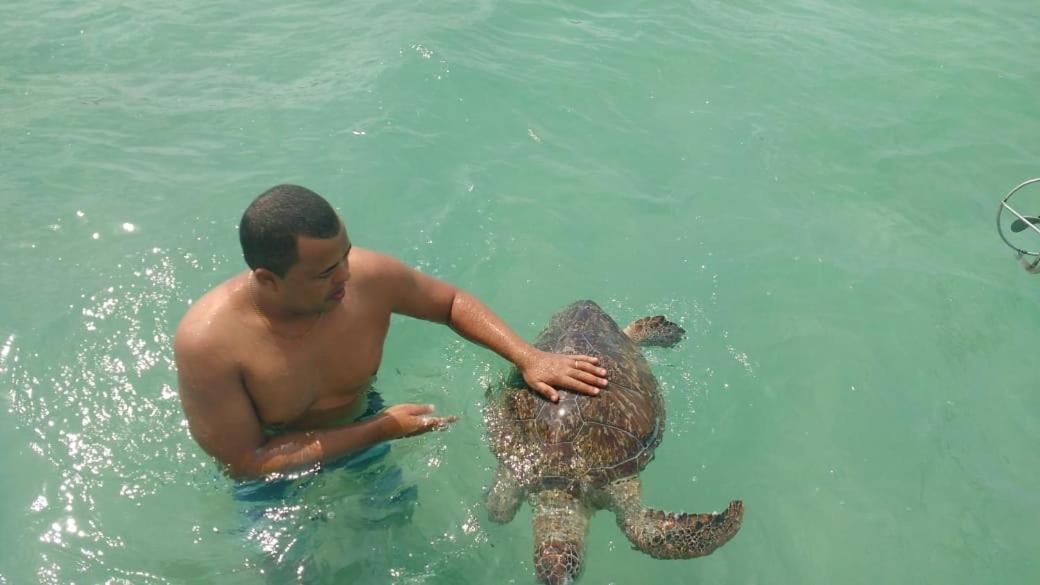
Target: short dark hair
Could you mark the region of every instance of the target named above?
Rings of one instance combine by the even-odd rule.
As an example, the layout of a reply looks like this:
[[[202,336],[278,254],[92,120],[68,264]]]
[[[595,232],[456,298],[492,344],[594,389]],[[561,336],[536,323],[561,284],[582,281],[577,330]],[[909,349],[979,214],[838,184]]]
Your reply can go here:
[[[297,236],[326,239],[338,235],[341,225],[337,213],[323,197],[303,187],[284,183],[274,187],[259,195],[244,212],[239,227],[239,236],[245,260],[251,269],[265,268],[283,278],[298,259]]]

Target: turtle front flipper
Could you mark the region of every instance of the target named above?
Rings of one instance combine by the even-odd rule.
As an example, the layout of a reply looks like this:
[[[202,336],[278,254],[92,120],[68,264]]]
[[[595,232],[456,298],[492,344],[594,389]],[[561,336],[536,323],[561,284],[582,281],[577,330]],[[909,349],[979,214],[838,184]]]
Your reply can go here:
[[[535,547],[534,562],[538,581],[551,585],[571,584],[582,570],[584,549],[583,542],[587,529],[590,512],[584,504],[568,492],[560,489],[549,489],[533,495],[531,500],[534,510],[533,522]]]
[[[610,508],[615,512],[618,526],[622,529],[634,547],[656,558],[667,559],[691,558],[708,555],[733,537],[740,528],[744,512],[742,501],[733,501],[723,513],[702,514],[670,513],[643,507],[640,501],[641,487],[638,477],[629,477],[613,483],[605,488]]]
[[[670,347],[679,342],[686,331],[678,325],[668,320],[663,316],[644,317],[634,321],[624,328],[624,333],[635,343],[645,346],[653,346]]]
[[[499,464],[492,484],[488,489],[485,498],[485,504],[491,520],[500,523],[506,523],[512,520],[523,500],[523,490],[512,471],[504,465]]]

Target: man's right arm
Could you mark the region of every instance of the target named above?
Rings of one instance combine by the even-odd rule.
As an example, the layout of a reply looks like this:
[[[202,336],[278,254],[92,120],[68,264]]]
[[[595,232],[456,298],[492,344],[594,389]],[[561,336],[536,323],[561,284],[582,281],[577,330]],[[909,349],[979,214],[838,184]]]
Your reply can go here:
[[[451,422],[454,418],[428,416],[434,409],[429,405],[402,404],[389,407],[379,415],[361,422],[313,431],[289,432],[267,439],[262,430],[262,426],[244,386],[237,366],[226,352],[199,339],[178,335],[175,347],[180,397],[192,436],[206,452],[225,465],[231,476],[241,479],[261,477],[271,473],[293,471],[338,458],[382,441],[421,433]]]

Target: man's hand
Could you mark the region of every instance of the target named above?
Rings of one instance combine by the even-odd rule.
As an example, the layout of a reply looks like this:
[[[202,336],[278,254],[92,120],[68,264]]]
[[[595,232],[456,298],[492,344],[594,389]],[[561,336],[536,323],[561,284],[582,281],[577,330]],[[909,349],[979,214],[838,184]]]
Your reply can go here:
[[[404,403],[391,406],[385,409],[378,415],[381,420],[387,439],[394,439],[421,434],[433,430],[444,428],[457,420],[458,416],[431,416],[435,409],[433,405],[427,404],[423,405],[419,404]]]
[[[558,403],[559,395],[553,386],[593,396],[598,395],[601,388],[607,386],[606,370],[597,366],[598,358],[590,356],[557,354],[537,350],[530,357],[517,364],[524,379],[529,386],[548,400]]]

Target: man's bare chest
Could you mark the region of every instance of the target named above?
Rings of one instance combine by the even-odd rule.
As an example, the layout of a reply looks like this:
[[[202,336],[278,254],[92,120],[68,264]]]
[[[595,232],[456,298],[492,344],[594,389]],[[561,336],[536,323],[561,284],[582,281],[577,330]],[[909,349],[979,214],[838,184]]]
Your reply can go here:
[[[383,346],[389,322],[389,314],[385,318],[341,319],[314,331],[312,336],[301,340],[267,339],[258,341],[245,357],[244,382],[259,417],[265,425],[307,426],[306,421],[324,419],[339,412],[349,411],[367,389],[381,362]]]

